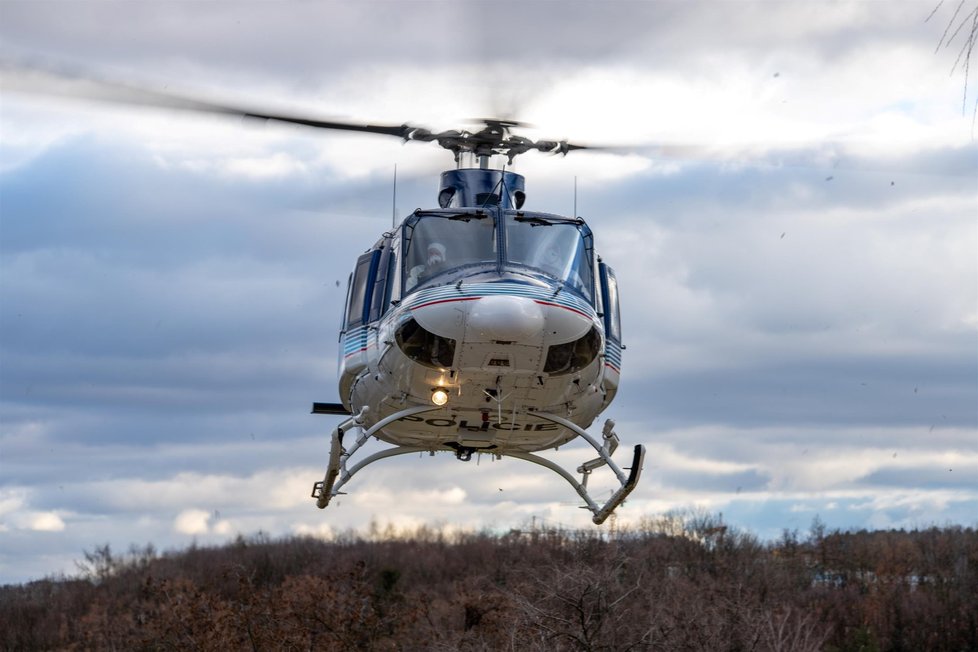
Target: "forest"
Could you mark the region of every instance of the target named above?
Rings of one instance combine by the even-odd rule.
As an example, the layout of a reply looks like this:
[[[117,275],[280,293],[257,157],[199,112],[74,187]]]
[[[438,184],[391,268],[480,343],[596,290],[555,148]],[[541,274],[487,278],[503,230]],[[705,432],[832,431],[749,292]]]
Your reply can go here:
[[[376,527],[365,533],[350,532],[333,538],[242,536],[226,545],[160,553],[151,545],[116,554],[107,544],[82,553],[77,575],[0,587],[0,646],[5,650],[354,650],[955,650],[978,650],[978,530],[954,525],[915,530],[831,531],[816,518],[807,534],[786,530],[776,541],[762,542],[711,514],[676,514],[647,519],[630,528],[579,531],[535,526],[503,533],[461,533],[423,526],[406,532]]]

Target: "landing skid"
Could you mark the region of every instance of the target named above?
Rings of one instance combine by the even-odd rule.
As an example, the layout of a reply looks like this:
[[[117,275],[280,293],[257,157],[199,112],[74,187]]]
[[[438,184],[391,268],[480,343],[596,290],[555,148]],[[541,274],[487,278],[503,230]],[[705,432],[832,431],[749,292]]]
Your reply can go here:
[[[620,441],[614,430],[614,421],[607,420],[604,427],[601,444],[577,425],[559,416],[541,412],[533,412],[534,416],[567,428],[579,435],[597,451],[598,457],[582,464],[576,471],[583,475],[579,483],[567,470],[550,460],[532,453],[508,452],[501,455],[528,461],[549,469],[564,478],[576,491],[593,515],[592,522],[600,525],[626,498],[637,485],[644,461],[645,449],[643,445],[635,445],[631,467],[627,476],[611,458]],[[312,492],[319,508],[325,508],[332,498],[343,493],[341,489],[355,474],[368,465],[384,458],[435,450],[429,447],[395,446],[370,455],[351,467],[347,465],[355,453],[377,432],[398,419],[439,409],[431,406],[416,406],[394,413],[366,430],[362,424],[362,413],[345,420],[333,431],[328,465],[324,479],[315,483]],[[587,479],[595,469],[606,465],[611,469],[620,483],[619,489],[601,506],[587,492]],[[344,447],[344,436],[352,429],[358,433],[350,449]],[[461,449],[455,451],[458,458],[466,461],[477,450]],[[314,409],[318,413],[326,412]]]

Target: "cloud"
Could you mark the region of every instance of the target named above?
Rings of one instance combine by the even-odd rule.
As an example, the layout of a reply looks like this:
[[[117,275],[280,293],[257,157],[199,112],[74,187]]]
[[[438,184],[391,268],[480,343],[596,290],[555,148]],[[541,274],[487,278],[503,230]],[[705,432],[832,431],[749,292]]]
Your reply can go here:
[[[40,511],[29,508],[30,504],[31,491],[27,488],[15,487],[0,488],[0,532],[25,531],[48,532],[60,532],[66,529],[66,525],[59,511]]]
[[[6,518],[11,514],[17,511],[24,505],[26,497],[26,491],[22,489],[3,488],[0,492],[0,517]]]
[[[53,532],[59,532],[65,530],[65,523],[58,514],[51,512],[45,513],[36,513],[31,515],[29,528],[36,531]]]
[[[191,509],[182,511],[178,514],[174,521],[174,527],[175,531],[181,534],[191,535],[206,534],[209,530],[209,525],[210,513],[199,509]]]

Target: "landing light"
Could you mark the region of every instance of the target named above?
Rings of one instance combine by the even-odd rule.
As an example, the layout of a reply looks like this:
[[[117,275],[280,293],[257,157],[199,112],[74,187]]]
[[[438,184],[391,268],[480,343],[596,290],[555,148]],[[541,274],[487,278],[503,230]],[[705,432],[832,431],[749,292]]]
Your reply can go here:
[[[445,405],[447,402],[449,397],[448,392],[445,388],[437,387],[432,392],[431,400],[435,405],[440,406]]]

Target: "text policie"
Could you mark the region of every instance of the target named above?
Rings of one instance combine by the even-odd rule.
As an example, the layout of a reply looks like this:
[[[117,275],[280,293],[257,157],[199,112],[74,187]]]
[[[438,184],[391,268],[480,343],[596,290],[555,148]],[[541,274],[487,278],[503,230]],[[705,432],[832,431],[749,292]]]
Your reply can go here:
[[[546,422],[522,424],[509,422],[490,422],[487,417],[477,425],[470,425],[467,420],[456,421],[455,419],[439,418],[424,419],[414,414],[400,418],[399,421],[410,422],[421,422],[436,428],[455,428],[474,432],[487,430],[491,428],[495,430],[538,432],[545,431],[553,431],[559,429],[558,425]]]

